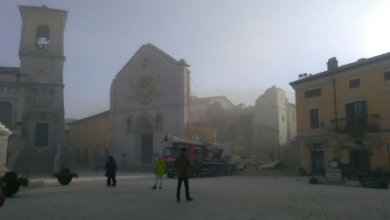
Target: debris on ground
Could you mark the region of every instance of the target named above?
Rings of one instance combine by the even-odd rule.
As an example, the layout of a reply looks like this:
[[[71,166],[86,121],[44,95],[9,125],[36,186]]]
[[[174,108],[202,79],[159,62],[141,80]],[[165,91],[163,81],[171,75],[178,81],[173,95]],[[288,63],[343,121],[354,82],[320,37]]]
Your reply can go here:
[[[283,165],[283,161],[279,160],[275,161],[270,160],[267,154],[263,153],[259,154],[250,156],[234,156],[230,158],[229,162],[237,164],[237,175],[248,176],[275,176],[273,177],[280,176],[297,176],[297,169],[286,167]]]
[[[257,168],[264,170],[271,170],[278,166],[281,162],[281,160],[276,160],[278,161],[271,162],[260,166]]]

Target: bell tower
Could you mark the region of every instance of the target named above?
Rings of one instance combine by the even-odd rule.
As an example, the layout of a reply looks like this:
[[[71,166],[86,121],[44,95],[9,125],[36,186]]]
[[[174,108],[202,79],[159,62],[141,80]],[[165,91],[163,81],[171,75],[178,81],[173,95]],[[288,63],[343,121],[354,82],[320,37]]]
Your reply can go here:
[[[48,8],[44,5],[40,7],[30,6],[19,6],[19,10],[22,18],[22,25],[19,51],[20,65],[20,74],[25,77],[25,81],[26,85],[25,90],[23,120],[23,132],[28,138],[28,147],[37,148],[57,148],[58,145],[64,143],[64,99],[63,92],[64,88],[63,79],[63,66],[65,61],[64,50],[64,32],[67,15],[67,11]]]

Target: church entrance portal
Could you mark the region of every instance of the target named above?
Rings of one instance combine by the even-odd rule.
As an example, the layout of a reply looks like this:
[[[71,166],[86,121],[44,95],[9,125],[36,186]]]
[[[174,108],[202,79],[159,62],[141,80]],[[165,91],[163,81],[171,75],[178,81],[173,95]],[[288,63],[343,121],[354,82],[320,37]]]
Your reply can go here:
[[[153,134],[142,134],[141,137],[141,162],[144,164],[151,164],[153,159]]]
[[[49,124],[47,123],[38,123],[36,124],[35,135],[35,147],[47,147],[48,145],[49,128]]]

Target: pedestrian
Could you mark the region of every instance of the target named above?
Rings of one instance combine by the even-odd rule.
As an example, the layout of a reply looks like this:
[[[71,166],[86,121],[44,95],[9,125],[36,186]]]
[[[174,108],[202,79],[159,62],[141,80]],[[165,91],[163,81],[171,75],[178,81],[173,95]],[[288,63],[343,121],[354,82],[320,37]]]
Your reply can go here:
[[[176,198],[177,196],[177,202],[180,202],[180,196],[181,186],[182,182],[184,182],[186,198],[187,201],[191,201],[194,200],[190,197],[189,192],[188,172],[188,167],[191,165],[189,160],[187,156],[185,155],[186,149],[187,148],[182,148],[182,153],[176,158],[175,163],[175,168],[177,169],[178,181],[177,189],[177,193]]]
[[[116,185],[116,176],[117,168],[116,163],[112,156],[110,156],[108,161],[105,166],[106,171],[107,183],[106,187],[111,187],[111,183],[112,181],[112,185],[115,189]]]
[[[159,181],[159,189],[162,189],[162,178],[165,172],[166,168],[166,166],[161,157],[159,157],[155,165],[154,170],[154,174],[156,175],[155,180],[155,185],[151,188],[155,190]]]

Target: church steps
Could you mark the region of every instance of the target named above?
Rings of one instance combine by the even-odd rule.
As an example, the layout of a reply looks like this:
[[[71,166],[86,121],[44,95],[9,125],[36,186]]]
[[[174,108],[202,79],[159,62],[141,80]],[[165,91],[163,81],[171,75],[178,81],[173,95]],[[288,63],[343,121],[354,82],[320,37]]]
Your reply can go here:
[[[43,149],[25,148],[19,158],[14,167],[14,171],[18,173],[18,174],[22,174],[26,176],[46,175],[50,175],[53,173],[54,165],[54,157],[55,159],[57,149]]]

